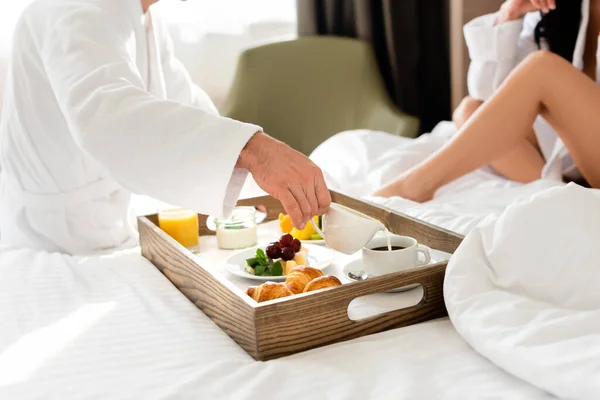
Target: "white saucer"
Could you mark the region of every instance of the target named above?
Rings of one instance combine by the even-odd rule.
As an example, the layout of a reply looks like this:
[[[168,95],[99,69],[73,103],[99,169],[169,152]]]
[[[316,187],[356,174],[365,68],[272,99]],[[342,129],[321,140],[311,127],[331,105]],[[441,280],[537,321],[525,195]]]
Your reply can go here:
[[[247,249],[243,250],[231,256],[225,265],[227,271],[234,275],[248,279],[263,281],[285,281],[286,276],[256,276],[249,273],[245,270],[246,260],[255,256],[257,247]],[[308,251],[307,263],[308,263],[310,267],[322,270],[330,266],[334,258],[334,254],[332,250],[321,246],[308,244],[302,244]]]
[[[357,274],[364,270],[362,259],[360,258],[350,262],[346,265],[344,267],[342,271],[342,278],[350,282],[355,281],[360,281],[349,276],[349,272],[354,272],[352,273]],[[419,284],[414,284],[403,287],[386,291],[385,293],[393,293],[409,291],[419,287]]]

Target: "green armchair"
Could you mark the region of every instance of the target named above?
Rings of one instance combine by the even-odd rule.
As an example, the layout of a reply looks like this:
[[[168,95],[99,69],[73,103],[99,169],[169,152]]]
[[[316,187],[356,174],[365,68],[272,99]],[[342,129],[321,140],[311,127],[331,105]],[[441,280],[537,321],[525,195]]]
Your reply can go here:
[[[308,37],[265,45],[247,50],[240,57],[235,77],[223,114],[228,117],[262,126],[265,132],[308,155],[321,143],[338,132],[355,129],[368,129],[384,131],[406,137],[415,137],[419,129],[419,119],[401,112],[391,101],[379,72],[372,48],[368,43],[353,39],[320,36]]]

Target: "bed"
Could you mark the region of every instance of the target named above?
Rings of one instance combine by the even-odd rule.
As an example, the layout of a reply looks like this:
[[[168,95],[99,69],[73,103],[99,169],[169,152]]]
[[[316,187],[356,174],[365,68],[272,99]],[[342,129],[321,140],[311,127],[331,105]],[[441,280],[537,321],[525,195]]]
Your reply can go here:
[[[3,251],[0,269],[0,398],[13,400],[30,399],[222,399],[287,398],[345,399],[389,398],[402,399],[429,398],[460,399],[479,398],[543,399],[549,397],[541,391],[501,370],[471,349],[456,332],[447,318],[350,341],[267,362],[256,362],[171,285],[136,249],[114,255],[75,259],[63,256],[37,255],[29,251]]]
[[[385,332],[267,362],[256,362],[239,347],[180,293],[135,249],[107,255],[79,257],[3,248],[0,261],[0,399],[201,399],[216,398],[239,399],[270,398],[359,399],[383,398],[406,399],[541,399],[554,398],[545,391],[505,370],[476,351],[457,331],[448,318]],[[502,215],[508,205],[528,198],[537,193],[563,187],[562,183],[541,181],[528,185],[513,185],[487,171],[479,171],[444,189],[436,199],[427,205],[420,205],[399,199],[371,199],[408,214],[463,234]],[[354,167],[341,172],[334,167],[328,168],[328,183],[337,189],[344,179],[351,183],[346,188],[350,194],[368,195],[367,185],[389,173],[373,167],[371,161],[367,169],[370,181],[360,183],[352,174],[363,173]],[[341,165],[331,154],[317,153],[314,158],[322,164]],[[154,206],[143,198],[138,198],[139,214],[154,212]],[[412,144],[404,146],[407,158],[421,154]],[[259,194],[250,182],[245,191],[246,197]],[[376,301],[364,308],[378,307]]]

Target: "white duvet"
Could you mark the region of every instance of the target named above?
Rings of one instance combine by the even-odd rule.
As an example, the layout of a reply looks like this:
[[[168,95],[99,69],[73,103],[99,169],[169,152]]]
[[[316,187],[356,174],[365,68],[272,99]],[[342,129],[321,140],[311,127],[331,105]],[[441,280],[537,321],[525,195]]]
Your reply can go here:
[[[445,299],[450,317],[459,334],[478,352],[506,371],[561,398],[574,399],[600,399],[600,260],[597,255],[600,242],[600,194],[574,185],[562,188],[550,189],[531,198],[511,205],[502,216],[471,231],[453,257],[447,270],[445,285]]]
[[[559,205],[561,193],[573,192],[556,182],[539,182],[526,186],[510,184],[488,171],[479,171],[444,189],[428,206],[395,199],[381,201],[387,205],[461,233],[472,231],[452,262],[447,279],[448,305],[456,331],[447,318],[341,343],[264,363],[254,361],[169,283],[136,249],[107,256],[78,258],[19,250],[3,249],[0,260],[0,399],[252,399],[256,398],[373,399],[548,399],[551,393],[573,398],[591,392],[594,354],[594,338],[593,309],[576,313],[578,302],[558,312],[551,307],[535,316],[527,306],[527,290],[511,295],[511,287],[526,288],[529,281],[537,280],[542,263],[535,262],[540,242],[531,240],[537,232],[549,236],[563,221],[566,227],[560,246],[550,247],[542,255],[562,254],[571,271],[589,275],[561,277],[567,288],[577,287],[577,291],[560,291],[556,300],[581,300],[595,288],[592,262],[579,253],[579,258],[568,255],[581,233],[575,226],[584,212],[575,215],[571,224]],[[398,138],[384,143],[389,162],[382,163],[379,151],[370,153],[352,163],[343,164],[343,146],[331,141],[340,151],[315,153],[315,158],[328,172],[328,180],[334,189],[345,189],[356,195],[369,194],[367,179],[383,179],[442,143],[432,135],[420,141],[408,142]],[[509,219],[516,207],[503,215],[506,206],[516,201],[534,208],[538,202],[528,200],[534,193],[543,193],[537,199],[557,198],[551,226],[530,224],[519,235],[523,241],[506,252],[506,239],[492,248],[530,270],[522,270],[526,281],[519,287],[520,274],[496,283],[478,242],[489,242],[490,232],[513,232],[511,226],[522,222]],[[580,392],[568,391],[569,384],[578,384]],[[598,241],[590,224],[587,235]],[[511,276],[515,271],[505,267],[500,271]],[[487,226],[473,230],[482,220]],[[393,157],[404,153],[413,159]],[[539,336],[550,329],[554,335]],[[562,304],[547,302],[543,306]]]

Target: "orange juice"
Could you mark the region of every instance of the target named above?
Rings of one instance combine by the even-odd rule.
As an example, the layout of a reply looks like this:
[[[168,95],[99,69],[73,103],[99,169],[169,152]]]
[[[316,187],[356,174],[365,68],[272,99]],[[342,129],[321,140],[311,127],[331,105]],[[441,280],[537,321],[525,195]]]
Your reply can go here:
[[[179,209],[172,209],[168,210],[160,211],[158,215],[159,227],[174,239],[186,248],[195,250],[199,243],[199,227],[197,214],[193,210]]]

